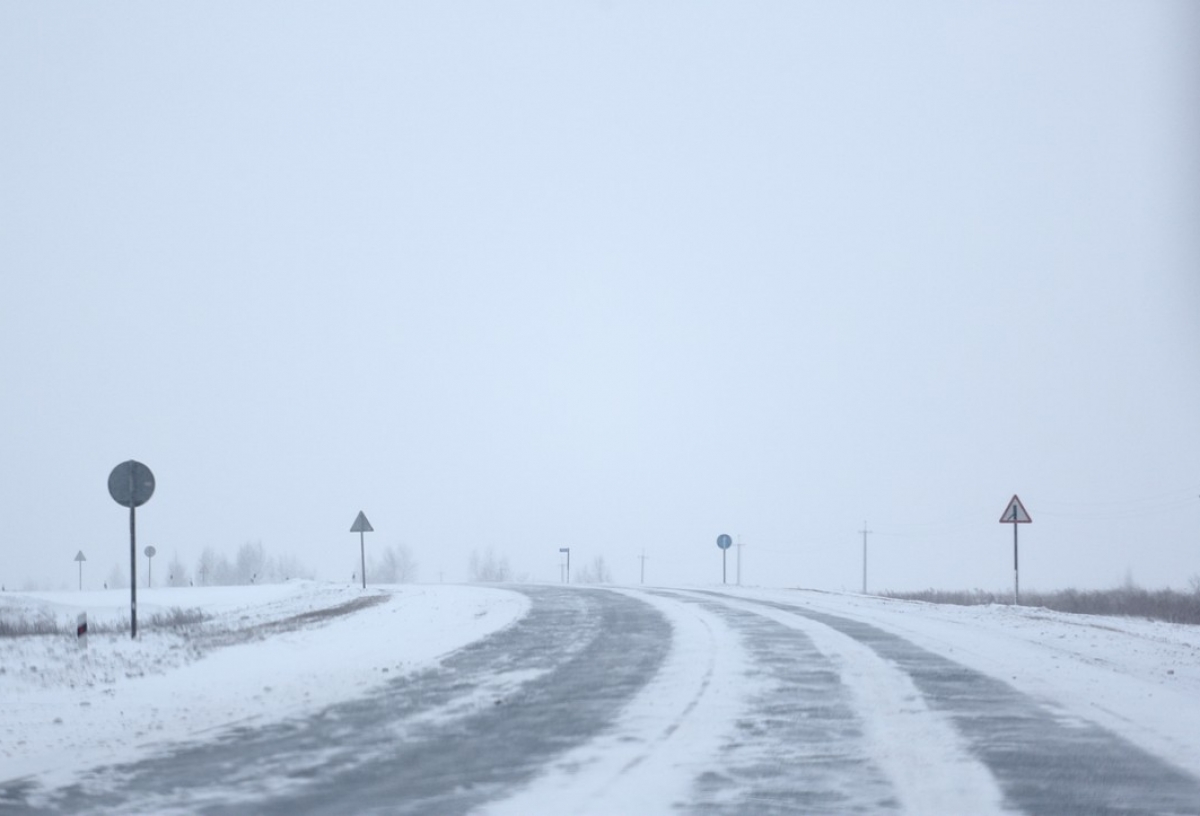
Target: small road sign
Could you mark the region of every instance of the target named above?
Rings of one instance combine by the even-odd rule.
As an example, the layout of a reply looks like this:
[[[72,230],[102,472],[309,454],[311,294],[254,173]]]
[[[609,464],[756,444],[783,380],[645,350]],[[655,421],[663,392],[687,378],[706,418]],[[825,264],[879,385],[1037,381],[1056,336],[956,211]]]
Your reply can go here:
[[[147,574],[148,578],[147,583],[147,588],[152,587],[152,559],[157,553],[155,546],[149,545],[144,550],[144,554],[148,560],[148,569]]]
[[[722,550],[722,564],[723,584],[727,583],[727,567],[726,558],[728,549],[732,546],[732,537],[726,534],[722,534],[717,537],[717,546]]]
[[[1032,523],[1032,519],[1018,496],[1014,494],[1000,519],[1000,523],[1009,523],[1013,524],[1014,578],[1014,604],[1019,605],[1019,576],[1018,543],[1018,524]]]
[[[366,589],[365,562],[365,548],[364,533],[374,531],[372,526],[367,519],[363,511],[360,510],[349,532],[360,532],[360,553],[362,572],[362,588]]]
[[[108,489],[112,497],[117,503],[130,509],[131,568],[130,573],[131,605],[131,639],[137,639],[136,566],[136,508],[146,503],[155,491],[155,477],[147,466],[135,460],[129,460],[118,465],[111,471],[108,481]]]
[[[79,563],[79,589],[82,590],[82,563],[86,561],[86,558],[82,552],[80,550],[74,560]]]
[[[566,554],[566,563],[565,582],[569,584],[570,582],[570,547],[561,547],[558,552]]]
[[[117,465],[110,474],[108,481],[108,488],[111,496],[120,505],[132,508],[145,504],[153,495],[155,488],[155,478],[149,468],[140,462],[130,460]]]
[[[1022,503],[1017,495],[1013,495],[1000,520],[1001,523],[1031,523],[1032,520]]]

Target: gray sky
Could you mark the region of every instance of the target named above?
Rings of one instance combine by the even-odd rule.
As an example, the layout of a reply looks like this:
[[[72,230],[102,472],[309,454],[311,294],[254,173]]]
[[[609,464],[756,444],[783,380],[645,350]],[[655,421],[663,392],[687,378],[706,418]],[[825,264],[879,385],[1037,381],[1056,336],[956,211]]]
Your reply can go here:
[[[128,518],[104,487],[112,466],[135,457],[155,470],[159,490],[139,514],[139,541],[192,563],[206,544],[231,554],[246,540],[297,556],[322,577],[349,579],[359,553],[350,525],[361,508],[375,526],[367,547],[408,543],[426,579],[464,580],[470,551],[492,546],[532,580],[558,580],[558,547],[571,546],[575,565],[602,553],[619,580],[636,581],[643,548],[649,582],[720,581],[719,532],[742,537],[745,582],[858,589],[863,520],[871,527],[871,587],[1010,588],[1012,528],[996,522],[1014,492],[1035,520],[1020,531],[1023,588],[1104,587],[1124,580],[1183,587],[1200,565],[1200,5],[1088,1],[1077,3],[205,3],[6,3],[0,12],[0,582],[75,585],[75,551],[84,549],[94,583],[128,560]]]

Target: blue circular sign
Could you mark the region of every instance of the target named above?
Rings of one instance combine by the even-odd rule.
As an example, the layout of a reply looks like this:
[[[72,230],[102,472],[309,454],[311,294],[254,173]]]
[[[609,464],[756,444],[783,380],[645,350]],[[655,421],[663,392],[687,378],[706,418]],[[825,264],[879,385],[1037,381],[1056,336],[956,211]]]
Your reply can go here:
[[[732,540],[730,536],[726,534],[720,534],[717,539],[717,546],[723,550],[729,549],[732,545]]]

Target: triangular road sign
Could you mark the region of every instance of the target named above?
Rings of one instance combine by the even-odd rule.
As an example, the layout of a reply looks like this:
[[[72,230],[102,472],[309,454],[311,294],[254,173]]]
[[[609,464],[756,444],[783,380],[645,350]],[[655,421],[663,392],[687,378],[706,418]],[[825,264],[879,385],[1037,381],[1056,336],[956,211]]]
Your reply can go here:
[[[373,528],[361,510],[357,516],[352,527],[351,526],[350,532],[372,532]]]
[[[87,560],[82,551],[79,551],[77,555],[74,560],[77,562],[83,562]]]
[[[1005,510],[1000,520],[1001,523],[1031,523],[1032,519],[1021,502],[1017,495],[1014,495]]]

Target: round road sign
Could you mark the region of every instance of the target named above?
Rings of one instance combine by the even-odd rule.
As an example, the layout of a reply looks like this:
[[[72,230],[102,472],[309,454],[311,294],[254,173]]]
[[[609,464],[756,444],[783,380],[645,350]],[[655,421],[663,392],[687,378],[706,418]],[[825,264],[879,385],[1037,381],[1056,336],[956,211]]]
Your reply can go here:
[[[157,551],[155,547],[151,545],[152,546],[147,546],[144,550],[144,554],[146,557],[151,558],[155,556]]]
[[[726,534],[723,534],[717,537],[717,546],[723,550],[729,549],[732,545],[732,540],[730,536]]]
[[[155,491],[155,479],[149,468],[143,464],[134,460],[130,460],[120,464],[113,469],[108,480],[108,488],[111,496],[119,504],[126,507],[137,507],[146,503]]]

